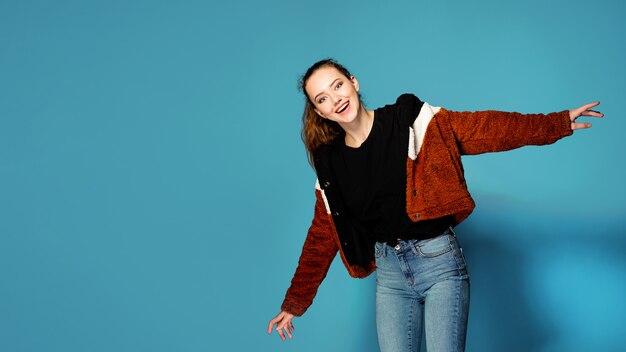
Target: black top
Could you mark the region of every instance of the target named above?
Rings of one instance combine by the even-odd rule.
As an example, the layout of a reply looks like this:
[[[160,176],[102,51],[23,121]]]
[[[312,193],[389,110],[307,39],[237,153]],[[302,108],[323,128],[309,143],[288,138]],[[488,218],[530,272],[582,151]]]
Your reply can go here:
[[[408,130],[417,114],[401,113],[401,109],[411,109],[411,106],[402,106],[401,99],[395,104],[386,106],[375,110],[373,125],[369,135],[359,148],[353,148],[345,145],[344,137],[339,137],[333,142],[330,160],[339,190],[351,218],[356,221],[373,241],[392,243],[397,239],[424,239],[434,237],[444,232],[454,222],[450,216],[436,219],[413,222],[406,213],[406,166],[408,151]]]

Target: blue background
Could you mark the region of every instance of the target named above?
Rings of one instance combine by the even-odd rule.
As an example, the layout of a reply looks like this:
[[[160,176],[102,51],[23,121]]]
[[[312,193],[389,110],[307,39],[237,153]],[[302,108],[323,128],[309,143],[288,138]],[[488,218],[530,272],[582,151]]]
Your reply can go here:
[[[626,342],[626,197],[623,135],[626,70],[626,5],[618,1],[354,1],[308,2],[275,0],[216,2],[194,1],[3,1],[0,11],[0,351],[377,351],[374,317],[374,276],[361,280],[350,279],[340,261],[335,261],[310,310],[296,321],[296,337],[287,343],[266,334],[267,321],[277,313],[291,278],[313,213],[315,175],[307,163],[299,132],[303,101],[295,82],[311,63],[328,56],[336,57],[358,77],[369,109],[393,102],[401,93],[412,92],[431,104],[454,110],[496,109],[529,113],[559,111],[598,99],[607,118],[553,145],[464,158],[467,180],[478,205],[473,215],[456,229],[469,261],[473,286],[467,351],[619,351]]]

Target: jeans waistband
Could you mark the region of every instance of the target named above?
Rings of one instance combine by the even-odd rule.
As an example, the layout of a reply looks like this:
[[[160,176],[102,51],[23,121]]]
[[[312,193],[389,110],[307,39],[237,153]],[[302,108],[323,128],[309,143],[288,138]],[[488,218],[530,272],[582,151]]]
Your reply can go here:
[[[449,226],[445,231],[438,235],[428,238],[422,240],[428,240],[448,235],[452,236],[456,236],[456,235],[452,227],[453,226]],[[402,241],[406,242],[411,241],[413,241],[413,239],[403,239],[399,238],[395,240],[387,243],[387,245],[391,247],[395,247],[399,245]]]

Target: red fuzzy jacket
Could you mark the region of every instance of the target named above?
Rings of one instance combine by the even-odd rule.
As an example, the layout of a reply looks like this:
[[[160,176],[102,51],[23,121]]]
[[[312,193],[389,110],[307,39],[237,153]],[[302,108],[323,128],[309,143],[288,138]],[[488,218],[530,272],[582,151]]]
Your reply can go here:
[[[572,133],[568,111],[546,114],[523,114],[512,112],[486,111],[474,112],[459,112],[451,111],[422,102],[413,95],[405,94],[398,98],[396,105],[401,113],[416,117],[407,134],[409,140],[406,167],[407,172],[406,193],[406,211],[413,222],[453,215],[456,225],[469,216],[475,205],[468,191],[460,156],[509,150],[527,145],[541,145],[550,144]],[[372,247],[347,220],[344,211],[344,206],[334,187],[334,180],[328,161],[328,150],[322,147],[315,154],[314,161],[318,179],[316,183],[316,200],[313,220],[308,232],[294,277],[284,299],[281,309],[297,316],[302,315],[310,305],[338,250],[351,277],[364,278],[375,270]]]

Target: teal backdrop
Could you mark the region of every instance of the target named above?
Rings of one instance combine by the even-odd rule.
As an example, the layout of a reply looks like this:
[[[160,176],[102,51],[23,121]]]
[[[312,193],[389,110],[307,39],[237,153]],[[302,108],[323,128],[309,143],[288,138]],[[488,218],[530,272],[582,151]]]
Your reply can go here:
[[[287,343],[266,333],[268,320],[277,313],[293,273],[313,214],[315,174],[307,163],[299,132],[303,97],[296,89],[297,78],[314,62],[330,55],[346,65],[359,78],[367,107],[376,109],[408,91],[433,104],[453,110],[494,109],[529,113],[559,111],[600,99],[605,118],[553,145],[464,158],[467,181],[478,205],[473,215],[456,229],[470,264],[472,291],[468,351],[622,351],[626,341],[626,170],[624,159],[626,56],[626,4],[620,1],[443,1],[117,1],[5,1],[0,1],[0,351],[115,351],[377,351],[374,316],[375,277],[353,280],[336,259],[310,310],[296,321],[295,338]]]

